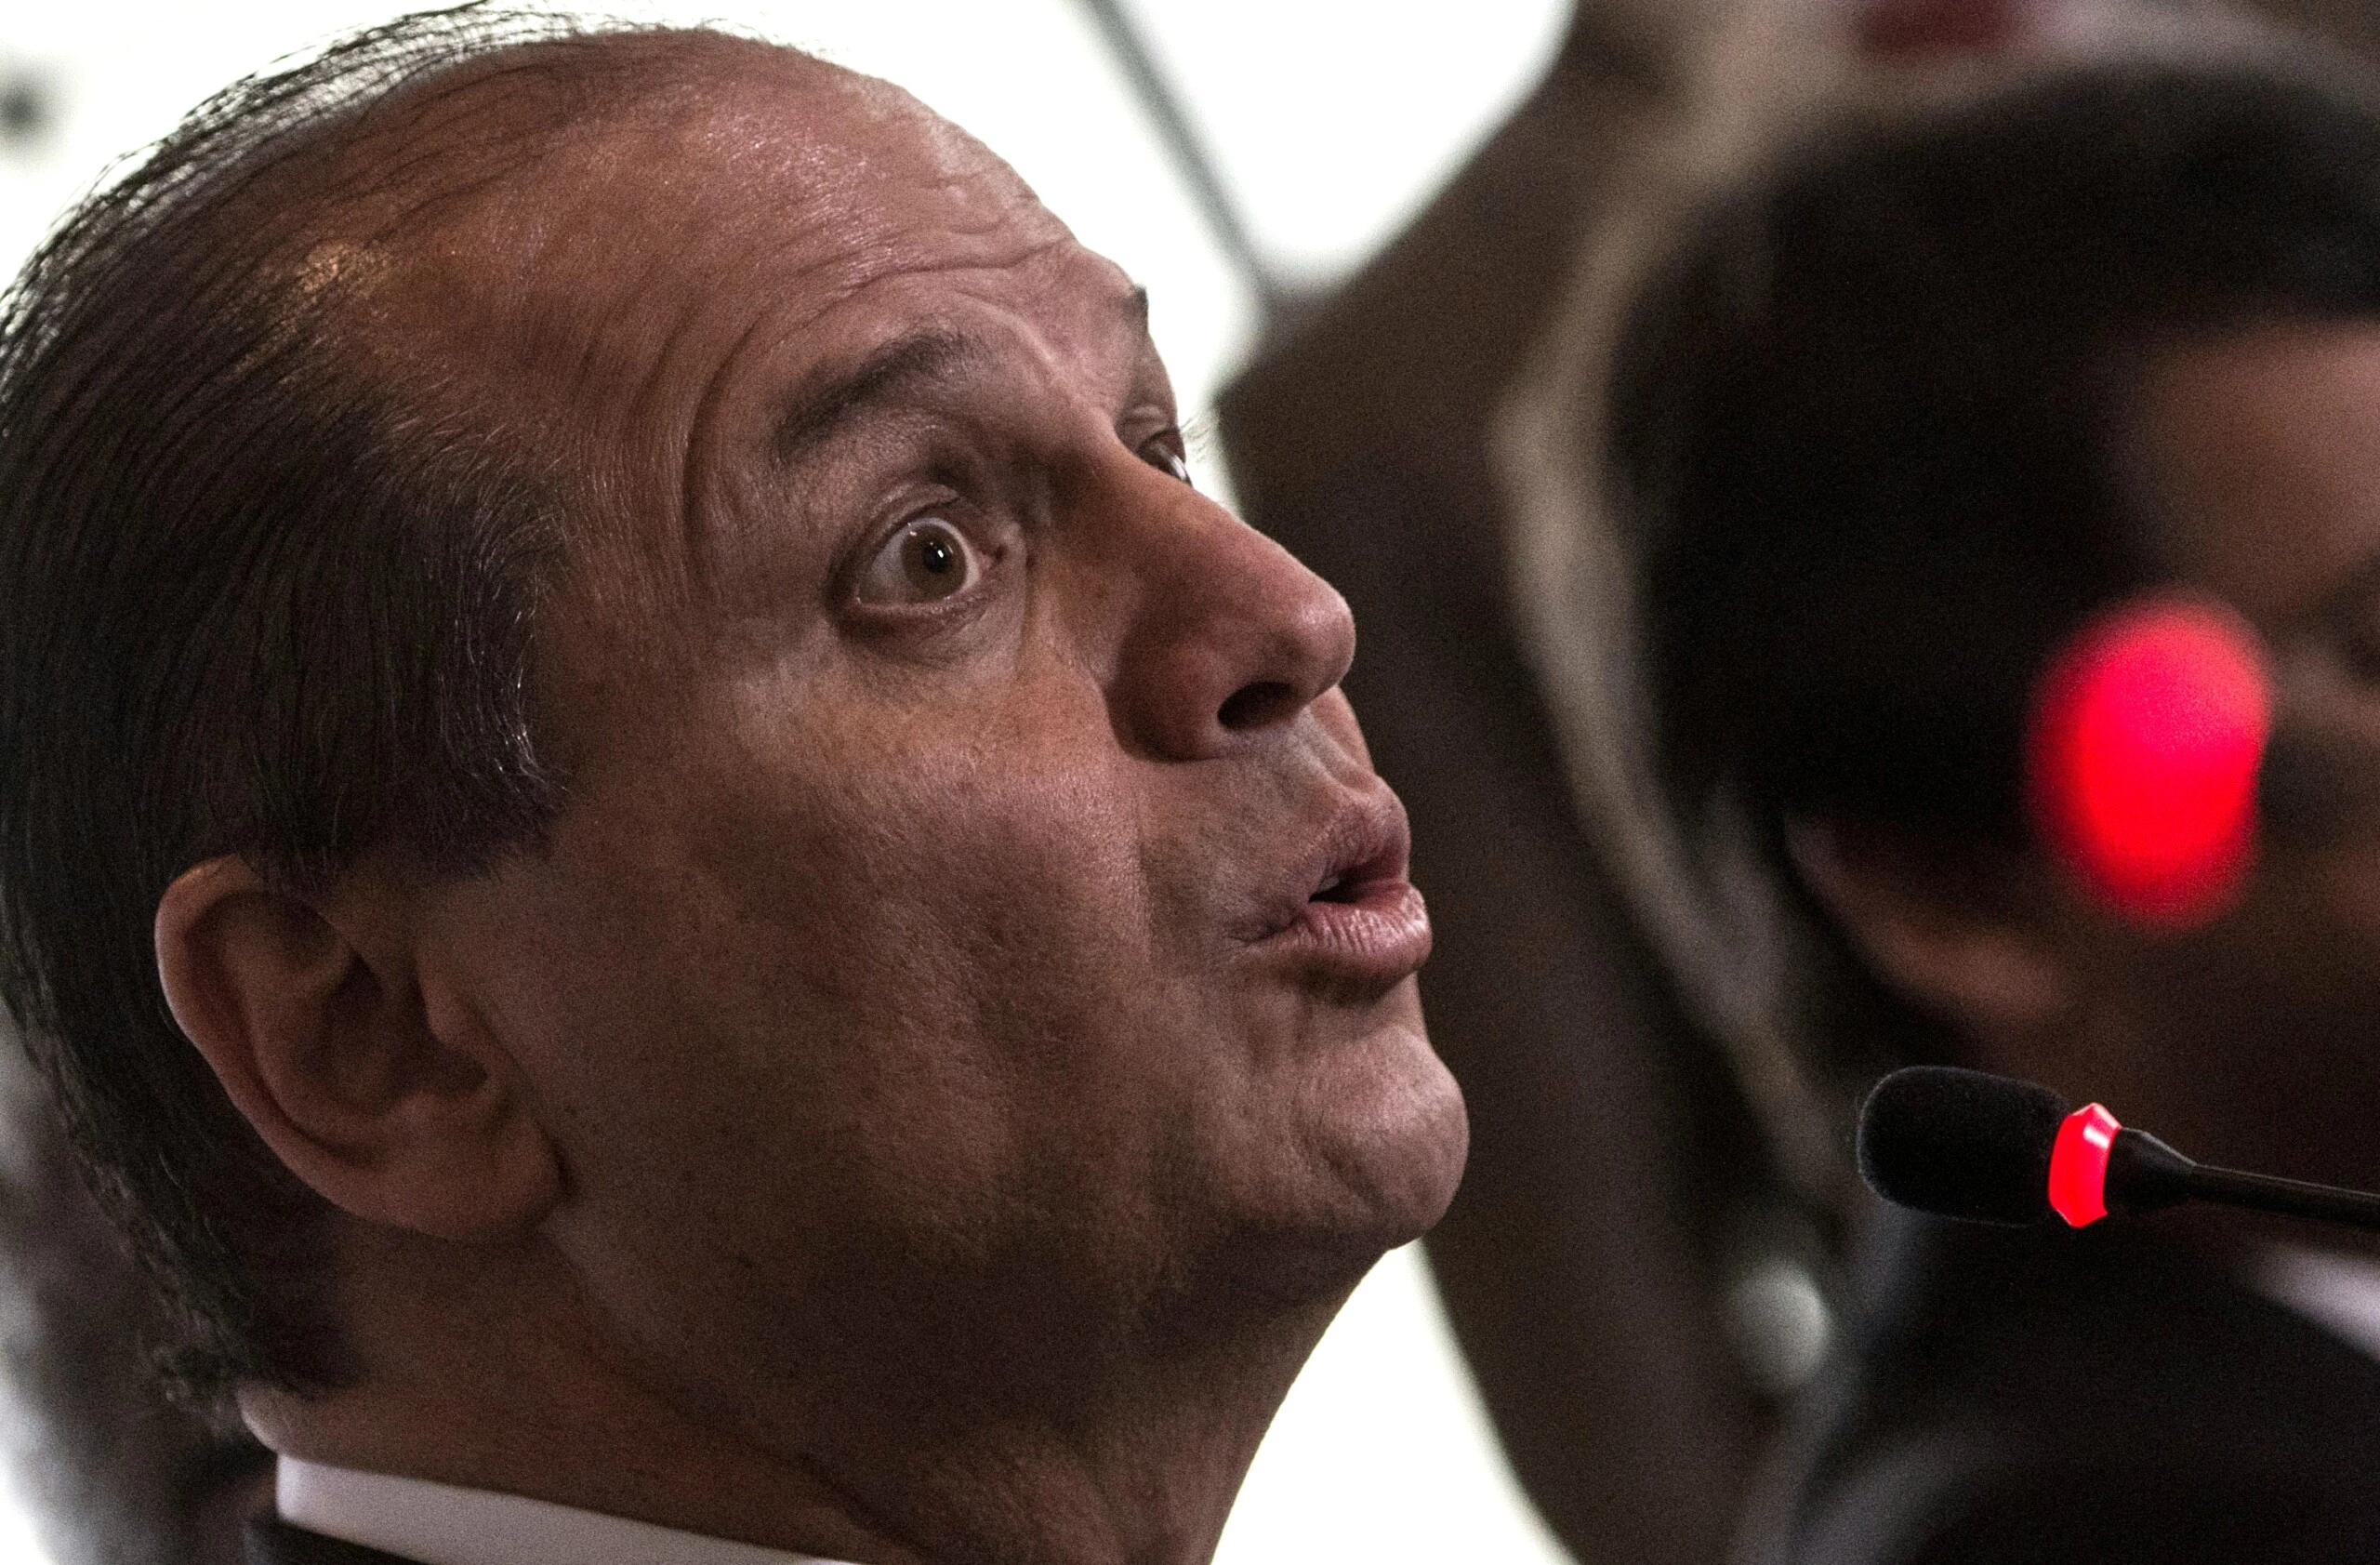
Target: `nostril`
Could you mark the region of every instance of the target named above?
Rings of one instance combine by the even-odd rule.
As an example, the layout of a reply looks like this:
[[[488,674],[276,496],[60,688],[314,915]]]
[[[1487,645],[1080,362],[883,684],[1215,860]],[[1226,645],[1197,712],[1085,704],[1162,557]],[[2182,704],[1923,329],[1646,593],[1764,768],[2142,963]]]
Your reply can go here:
[[[1281,682],[1254,682],[1243,687],[1228,697],[1218,710],[1218,722],[1230,732],[1246,732],[1270,726],[1294,716],[1304,703],[1295,687]]]

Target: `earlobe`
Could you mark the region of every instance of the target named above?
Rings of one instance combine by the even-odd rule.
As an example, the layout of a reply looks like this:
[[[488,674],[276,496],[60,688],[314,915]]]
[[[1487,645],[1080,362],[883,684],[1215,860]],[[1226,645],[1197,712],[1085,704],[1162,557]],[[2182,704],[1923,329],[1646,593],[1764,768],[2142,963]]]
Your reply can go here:
[[[207,1061],[235,1106],[285,1166],[329,1201],[360,1217],[446,1239],[490,1240],[529,1229],[560,1200],[560,1178],[553,1153],[508,1055],[462,1005],[443,1003],[434,1028],[412,952],[387,904],[403,893],[362,880],[317,901],[278,891],[238,856],[224,856],[186,870],[162,895],[153,927],[161,984],[177,1024]]]
[[[1790,821],[1785,831],[1787,851],[1803,882],[1831,913],[1877,975],[1927,1010],[1980,1035],[2003,1036],[2035,1031],[2065,1017],[2075,1000],[2073,975],[2043,928],[1999,899],[1964,895],[1903,843],[1834,821]]]

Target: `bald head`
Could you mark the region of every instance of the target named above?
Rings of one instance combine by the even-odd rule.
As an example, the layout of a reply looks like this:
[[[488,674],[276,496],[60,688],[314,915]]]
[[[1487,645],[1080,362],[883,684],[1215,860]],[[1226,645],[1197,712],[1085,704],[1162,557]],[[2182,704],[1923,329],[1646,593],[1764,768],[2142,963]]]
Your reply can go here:
[[[549,417],[581,390],[631,373],[637,313],[683,310],[689,288],[716,287],[748,261],[754,245],[782,245],[788,201],[818,240],[814,264],[855,283],[900,229],[885,200],[892,186],[932,187],[954,198],[952,221],[989,229],[1025,210],[1057,232],[1011,170],[983,146],[894,86],[783,46],[707,30],[652,30],[507,40],[300,131],[221,204],[217,232],[238,250],[263,309],[302,315],[337,346],[410,381],[480,393],[474,418],[499,407],[519,415],[525,391]]]
[[[623,467],[693,441],[694,403],[662,414],[653,397],[677,375],[715,375],[752,335],[796,336],[852,292],[950,259],[945,239],[987,265],[1071,241],[1004,162],[898,88],[787,49],[714,33],[654,32],[515,48],[376,108],[306,181],[320,196],[291,250],[302,283],[335,276],[324,327],[386,378],[479,428],[500,428],[585,490],[628,482]],[[579,521],[600,530],[617,510],[595,505]]]

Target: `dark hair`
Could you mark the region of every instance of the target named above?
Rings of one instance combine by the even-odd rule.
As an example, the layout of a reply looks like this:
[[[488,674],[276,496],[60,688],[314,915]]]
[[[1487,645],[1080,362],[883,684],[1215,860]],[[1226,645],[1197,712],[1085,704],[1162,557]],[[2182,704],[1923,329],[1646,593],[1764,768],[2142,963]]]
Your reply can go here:
[[[1645,532],[1647,653],[1664,773],[1689,812],[1726,789],[1768,829],[1790,814],[1867,818],[1952,844],[2022,843],[2020,743],[2030,687],[2051,651],[2096,604],[2164,576],[2122,451],[2134,367],[2161,342],[2265,320],[2380,317],[2380,113],[2342,88],[2267,67],[2135,65],[2078,71],[1923,120],[1805,147],[1756,189],[1712,211],[1643,298],[1620,351],[1611,424],[1617,499]]]
[[[1988,873],[2026,843],[2021,739],[2034,681],[2053,651],[2096,605],[2169,577],[2128,451],[2130,405],[2142,360],[2166,343],[2261,322],[2380,317],[2380,111],[2310,68],[2271,64],[2099,66],[2042,80],[1967,105],[1805,143],[1778,160],[1767,178],[1707,209],[1635,300],[1617,351],[1608,422],[1612,512],[1636,539],[1658,771],[1683,822],[1740,820],[1816,938],[1802,954],[1812,1067],[1844,1090],[1896,1061],[1959,1059],[1964,1045],[1946,1023],[1875,979],[1786,861],[1783,828],[1791,818],[1855,820],[1893,829],[1954,876]]]
[[[350,194],[337,157],[379,106],[436,96],[499,51],[522,50],[501,70],[562,84],[549,118],[568,121],[602,35],[549,18],[465,7],[377,28],[210,99],[134,168],[86,200],[37,252],[7,295],[0,326],[0,985],[53,1089],[97,1192],[167,1296],[182,1330],[174,1367],[201,1393],[252,1380],[300,1391],[335,1385],[349,1373],[326,1293],[325,1207],[265,1148],[169,1016],[157,980],[151,925],[163,890],[187,868],[239,854],[274,885],[321,890],[366,851],[392,850],[430,873],[468,873],[539,837],[561,788],[532,736],[531,629],[543,569],[561,546],[557,497],[529,441],[442,415],[341,347],[340,287],[310,259]],[[389,180],[436,191],[437,160],[409,156]]]

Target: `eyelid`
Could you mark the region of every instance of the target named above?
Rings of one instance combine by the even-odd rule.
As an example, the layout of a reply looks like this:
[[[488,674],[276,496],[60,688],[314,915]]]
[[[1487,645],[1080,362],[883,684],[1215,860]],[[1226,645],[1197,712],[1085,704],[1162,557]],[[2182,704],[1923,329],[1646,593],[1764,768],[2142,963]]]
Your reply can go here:
[[[1195,485],[1188,464],[1188,442],[1186,432],[1178,422],[1171,422],[1148,433],[1131,447],[1136,456],[1147,461],[1150,447],[1161,441],[1166,443],[1163,448],[1167,460],[1162,469],[1183,483]]]
[[[957,491],[945,489],[939,495],[901,504],[890,521],[869,530],[835,575],[838,600],[869,613],[939,613],[977,601],[1008,561],[1016,528],[1013,524],[987,526],[985,512]],[[978,578],[946,598],[911,603],[873,601],[861,595],[866,577],[891,546],[919,523],[937,519],[945,522],[972,549],[979,564]]]
[[[1178,410],[1168,401],[1150,396],[1142,398],[1127,405],[1115,418],[1114,427],[1117,437],[1129,446],[1136,447],[1152,437],[1180,431],[1182,419]]]

